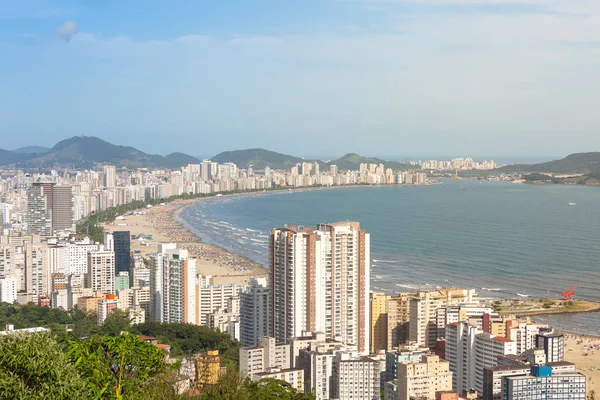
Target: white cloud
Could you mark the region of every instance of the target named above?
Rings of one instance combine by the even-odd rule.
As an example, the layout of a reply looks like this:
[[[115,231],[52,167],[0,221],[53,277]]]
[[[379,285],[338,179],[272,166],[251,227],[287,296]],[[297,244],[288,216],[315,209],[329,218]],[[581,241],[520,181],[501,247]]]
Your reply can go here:
[[[76,22],[72,21],[68,21],[60,25],[57,29],[57,33],[60,38],[68,42],[69,42],[74,35],[78,33],[78,26]]]

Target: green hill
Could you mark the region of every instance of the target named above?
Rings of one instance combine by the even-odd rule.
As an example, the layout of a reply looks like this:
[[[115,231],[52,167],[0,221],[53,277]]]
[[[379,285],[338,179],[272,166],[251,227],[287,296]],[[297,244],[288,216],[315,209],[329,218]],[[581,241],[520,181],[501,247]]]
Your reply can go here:
[[[14,153],[25,154],[42,154],[47,152],[50,151],[50,148],[39,146],[26,146],[13,150]]]
[[[263,169],[267,166],[273,169],[279,169],[288,170],[298,163],[316,160],[308,160],[293,156],[262,149],[249,149],[245,150],[240,150],[223,152],[211,158],[211,160],[219,163],[230,162],[234,163],[240,168],[246,168],[251,165],[258,169]],[[355,153],[350,153],[338,159],[327,162],[319,161],[321,168],[327,168],[333,164],[337,165],[340,170],[358,170],[361,163],[368,163],[383,164],[387,168],[391,168],[395,170],[406,170],[415,168],[408,164],[392,161],[387,161],[375,158],[362,157]]]
[[[26,161],[30,158],[36,155],[28,154],[18,153],[11,151],[0,149],[0,166],[5,165],[10,165],[15,164]]]
[[[544,172],[557,174],[580,173],[587,173],[600,172],[600,152],[591,152],[587,153],[577,153],[569,155],[563,159],[547,162],[535,164],[520,164],[510,165],[497,169],[498,172],[521,172],[525,173]]]
[[[251,164],[257,169],[263,169],[267,166],[273,169],[289,169],[299,163],[307,160],[289,155],[279,153],[263,149],[248,149],[246,150],[239,150],[222,152],[211,158],[212,161],[220,163],[231,162],[235,164],[240,168],[248,168]]]
[[[383,164],[386,168],[390,168],[394,170],[405,170],[414,169],[415,167],[410,165],[410,164],[392,161],[387,161],[377,158],[362,157],[355,153],[349,153],[337,160],[330,162],[330,164],[336,164],[340,170],[358,170],[361,163],[374,164]]]
[[[29,155],[25,154],[19,156],[24,157],[17,161],[10,161],[18,153],[10,152],[13,156],[0,153],[0,166],[20,161],[19,165],[26,167],[49,167],[57,165],[71,165],[77,168],[90,168],[97,164],[112,164],[119,167],[136,168],[144,167],[153,168],[178,168],[184,164],[200,162],[197,158],[181,153],[172,153],[166,156],[148,154],[132,147],[115,145],[96,137],[76,136],[59,142],[46,153]]]

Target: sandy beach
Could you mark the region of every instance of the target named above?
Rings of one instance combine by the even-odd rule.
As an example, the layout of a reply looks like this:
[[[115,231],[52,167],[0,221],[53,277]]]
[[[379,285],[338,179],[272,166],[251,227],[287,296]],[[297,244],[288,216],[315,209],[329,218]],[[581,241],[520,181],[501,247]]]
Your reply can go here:
[[[600,393],[600,337],[593,337],[577,335],[565,333],[566,346],[565,351],[565,361],[576,363],[577,370],[587,376],[587,389],[588,393],[593,389],[597,395]]]
[[[128,230],[133,236],[143,235],[147,238],[136,239],[131,241],[131,249],[146,258],[149,253],[156,252],[158,243],[177,243],[178,248],[188,249],[190,258],[195,258],[198,273],[205,275],[211,275],[214,279],[214,284],[232,284],[245,285],[250,277],[266,276],[267,271],[259,264],[214,245],[202,242],[199,237],[191,232],[176,221],[177,212],[184,207],[198,201],[203,201],[207,199],[196,199],[192,200],[178,200],[162,205],[135,211],[132,215],[124,215],[124,219],[119,219],[103,224],[105,231]],[[146,237],[151,234],[151,239]]]

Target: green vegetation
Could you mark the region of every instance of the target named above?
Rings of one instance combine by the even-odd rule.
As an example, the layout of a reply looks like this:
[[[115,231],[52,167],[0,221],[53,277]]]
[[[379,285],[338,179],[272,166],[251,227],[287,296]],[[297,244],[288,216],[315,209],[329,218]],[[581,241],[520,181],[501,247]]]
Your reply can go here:
[[[408,170],[415,169],[415,166],[405,163],[398,162],[392,161],[386,161],[378,158],[374,158],[362,157],[355,153],[350,153],[345,155],[341,158],[328,164],[336,164],[340,170],[358,170],[361,163],[374,164],[383,164],[385,168],[390,168],[394,170]]]
[[[498,172],[508,173],[513,172],[527,172],[531,173],[535,172],[560,174],[581,173],[587,174],[589,173],[600,172],[600,152],[591,152],[587,153],[577,153],[569,155],[563,159],[547,162],[529,165],[525,164],[518,164],[505,166],[495,170]]]
[[[210,159],[213,161],[220,163],[231,162],[235,164],[240,168],[247,168],[251,165],[253,165],[255,169],[263,169],[267,166],[273,169],[289,169],[294,166],[299,162],[308,161],[298,157],[279,153],[263,149],[248,149],[246,150],[227,151],[218,154]]]
[[[534,173],[524,176],[525,181],[529,183],[558,183],[557,179],[549,175],[538,173]]]
[[[277,399],[306,400],[315,399],[312,395],[296,393],[287,383],[271,380],[258,383],[240,380],[237,375],[239,351],[239,342],[232,340],[228,334],[218,332],[205,327],[186,324],[148,323],[131,326],[126,314],[119,311],[112,312],[102,326],[98,326],[96,314],[76,310],[67,311],[36,306],[0,303],[0,324],[14,323],[16,329],[38,326],[50,328],[53,335],[16,333],[0,337],[0,398],[47,399],[69,400],[90,399],[174,400],[191,399]],[[138,335],[155,336],[159,341],[171,345],[171,357],[191,356],[209,349],[218,349],[223,363],[229,371],[217,385],[208,387],[196,396],[180,395],[173,389],[174,371],[179,368],[179,363],[166,364],[164,351],[141,340]],[[64,324],[72,324],[74,328],[70,335],[64,328]]]
[[[237,369],[239,362],[239,350],[240,346],[239,342],[232,340],[229,334],[219,332],[209,328],[202,326],[180,323],[170,323],[148,322],[141,324],[133,325],[131,328],[132,332],[144,335],[155,337],[162,343],[168,343],[171,347],[171,354],[174,356],[188,356],[202,352],[209,349],[219,350],[222,361],[226,366]]]
[[[99,400],[178,400],[188,399],[205,400],[214,398],[249,400],[277,399],[290,400],[312,400],[315,396],[308,394],[298,394],[288,383],[270,379],[259,382],[241,381],[236,372],[227,374],[215,385],[206,387],[200,393],[178,394],[173,385],[179,363],[168,363],[164,351],[140,339],[137,335],[126,333],[114,337],[106,336],[97,336],[84,340],[57,339],[41,333],[29,334],[15,333],[0,337],[0,398],[12,399]]]
[[[144,394],[144,385],[153,377],[163,374],[177,366],[177,364],[171,365],[166,364],[164,351],[147,342],[142,341],[139,336],[125,333],[116,337],[106,336],[95,336],[87,340],[81,340],[68,342],[67,347],[68,356],[82,378],[84,378],[92,390],[95,398],[109,398],[119,399]]]
[[[593,173],[582,175],[559,178],[545,174],[537,173],[530,174],[523,176],[527,183],[540,183],[563,184],[583,185],[592,186],[596,186],[600,185],[600,172],[595,172],[597,173]]]
[[[198,163],[199,159],[182,153],[173,153],[166,156],[148,154],[132,147],[114,145],[96,137],[76,136],[59,142],[53,147],[43,154],[29,152],[25,153],[0,150],[0,166],[15,163],[25,167],[50,167],[58,165],[68,165],[74,168],[89,168],[97,164],[111,164],[120,167],[124,166],[128,168],[178,168],[182,165],[189,163]]]
[[[253,164],[255,169],[263,169],[267,166],[273,169],[284,169],[288,170],[298,163],[318,161],[321,169],[325,169],[334,164],[341,170],[358,170],[361,163],[366,163],[383,164],[387,168],[391,168],[395,170],[405,170],[414,169],[414,166],[409,164],[391,161],[387,161],[376,158],[372,158],[362,157],[355,153],[350,153],[338,159],[327,162],[312,160],[306,160],[302,158],[261,149],[248,149],[249,150],[226,151],[215,156],[210,160],[221,163],[231,162],[242,168],[246,168]]]
[[[33,399],[82,400],[94,398],[90,385],[80,375],[76,368],[55,340],[43,334],[34,334],[28,335],[16,334],[0,337],[0,398],[7,399]]]

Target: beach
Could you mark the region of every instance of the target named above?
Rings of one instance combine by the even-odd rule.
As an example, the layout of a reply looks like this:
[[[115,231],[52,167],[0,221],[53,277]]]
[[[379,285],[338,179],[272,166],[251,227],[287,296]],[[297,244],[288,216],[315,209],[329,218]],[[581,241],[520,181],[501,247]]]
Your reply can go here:
[[[565,361],[576,363],[577,371],[587,376],[587,389],[588,393],[593,389],[596,394],[600,393],[600,337],[584,336],[565,333]]]
[[[209,275],[213,277],[213,283],[227,285],[231,284],[246,285],[250,277],[266,276],[267,272],[260,264],[214,245],[202,242],[200,238],[177,221],[178,212],[184,207],[199,201],[204,201],[208,199],[194,199],[192,200],[179,200],[149,208],[140,209],[115,220],[103,224],[105,231],[128,231],[137,238],[131,240],[131,250],[136,254],[146,258],[148,254],[157,252],[157,243],[176,243],[178,248],[187,249],[189,253],[189,258],[196,258],[197,272],[205,276]]]

